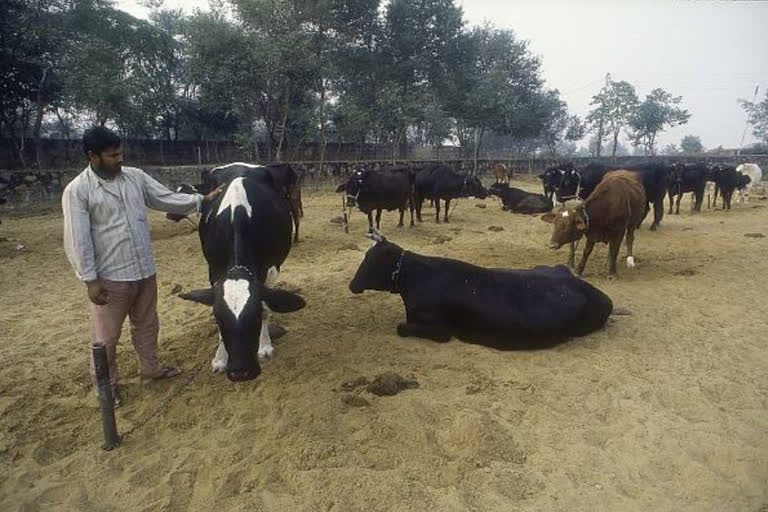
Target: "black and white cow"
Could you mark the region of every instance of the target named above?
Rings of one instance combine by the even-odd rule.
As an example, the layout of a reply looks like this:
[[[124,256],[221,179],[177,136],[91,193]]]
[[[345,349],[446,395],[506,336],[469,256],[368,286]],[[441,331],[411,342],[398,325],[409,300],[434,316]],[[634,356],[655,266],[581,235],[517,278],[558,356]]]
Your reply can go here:
[[[253,379],[260,374],[259,360],[272,359],[273,351],[268,325],[271,312],[285,313],[300,310],[306,303],[296,294],[273,288],[277,280],[280,267],[287,257],[291,247],[291,215],[288,203],[268,170],[235,164],[227,167],[228,180],[224,191],[208,204],[204,204],[199,225],[199,232],[203,253],[208,263],[210,288],[181,294],[181,298],[198,302],[211,306],[220,330],[220,344],[212,363],[213,372],[226,371],[228,378],[234,381]]]
[[[449,209],[451,200],[466,197],[477,197],[484,199],[488,196],[488,192],[477,177],[469,175],[463,175],[444,165],[429,165],[416,172],[414,188],[414,200],[418,221],[422,222],[421,212],[422,204],[425,198],[435,200],[436,216],[436,223],[440,223],[440,199],[444,200],[445,204],[444,222],[448,223]]]
[[[536,175],[540,180],[541,178],[544,191],[544,195],[553,200],[563,178],[566,173],[571,173],[574,169],[573,163],[569,162],[567,163],[547,168],[542,174]]]
[[[282,163],[273,163],[262,165],[239,162],[235,162],[227,165],[216,167],[210,170],[206,170],[201,173],[201,183],[193,185],[189,184],[183,184],[176,188],[176,192],[208,194],[218,186],[229,182],[234,177],[243,172],[255,171],[260,173],[264,169],[269,170],[275,184],[288,201],[294,225],[294,242],[299,242],[300,217],[303,217],[303,206],[301,196],[301,177],[290,164]],[[188,217],[181,215],[168,213],[165,218],[177,222]]]
[[[349,286],[351,293],[359,294],[368,289],[400,294],[406,310],[406,321],[397,326],[399,336],[413,336],[446,342],[453,336],[472,338],[476,336],[505,340],[507,348],[513,348],[521,338],[536,338],[563,339],[567,337],[585,335],[602,327],[612,312],[613,306],[611,299],[595,287],[573,275],[566,266],[541,266],[528,270],[489,269],[452,259],[419,255],[388,241],[379,232],[367,236],[376,242],[367,252]]]
[[[393,167],[377,170],[355,170],[346,182],[337,187],[336,192],[345,193],[348,207],[357,207],[368,216],[369,232],[373,230],[373,211],[376,210],[376,229],[380,228],[381,215],[383,210],[391,211],[395,209],[399,210],[399,222],[397,227],[403,227],[404,211],[409,208],[410,214],[410,226],[414,225],[413,213],[412,184],[413,177],[409,168],[405,167]]]

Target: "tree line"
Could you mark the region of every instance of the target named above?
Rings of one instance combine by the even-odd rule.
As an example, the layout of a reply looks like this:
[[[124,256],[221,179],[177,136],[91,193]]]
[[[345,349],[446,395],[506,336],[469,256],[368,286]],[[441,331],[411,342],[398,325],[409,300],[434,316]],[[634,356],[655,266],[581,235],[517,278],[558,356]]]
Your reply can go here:
[[[0,21],[0,136],[12,139],[23,165],[35,165],[41,136],[72,138],[83,125],[94,123],[113,125],[124,138],[178,140],[235,140],[253,159],[288,160],[296,149],[312,143],[324,148],[330,142],[387,147],[393,158],[406,155],[409,146],[437,147],[452,140],[467,158],[498,144],[520,156],[542,151],[554,155],[590,132],[596,136],[598,156],[604,153],[604,141],[614,155],[622,129],[648,154],[654,154],[657,135],[666,128],[687,122],[690,113],[680,107],[681,98],[656,88],[639,102],[633,85],[607,77],[605,85],[595,97],[586,120],[570,113],[558,90],[545,87],[540,60],[513,31],[489,25],[469,26],[453,0],[216,0],[209,12],[154,9],[149,20],[141,20],[114,8],[109,0],[5,0]]]

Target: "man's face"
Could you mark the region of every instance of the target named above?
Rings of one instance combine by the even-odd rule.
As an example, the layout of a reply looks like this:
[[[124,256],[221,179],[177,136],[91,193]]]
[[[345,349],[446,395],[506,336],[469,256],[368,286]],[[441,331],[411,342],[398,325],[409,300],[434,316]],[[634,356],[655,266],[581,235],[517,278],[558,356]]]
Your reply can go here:
[[[101,152],[102,153],[89,152],[88,155],[91,166],[98,172],[107,176],[115,176],[121,171],[122,161],[122,151],[121,146],[115,146],[117,147],[108,148]]]

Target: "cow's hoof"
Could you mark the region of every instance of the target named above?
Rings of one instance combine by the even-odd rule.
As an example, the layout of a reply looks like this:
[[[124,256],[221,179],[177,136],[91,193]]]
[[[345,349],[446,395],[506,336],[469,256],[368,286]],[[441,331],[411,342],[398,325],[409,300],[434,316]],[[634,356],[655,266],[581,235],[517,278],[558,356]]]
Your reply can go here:
[[[226,368],[227,364],[226,360],[213,359],[211,362],[212,370],[214,374],[218,373],[222,373],[226,371]]]
[[[635,261],[633,256],[628,256],[626,260],[628,269],[629,268],[633,268],[637,265],[635,265]]]
[[[397,327],[397,334],[402,337],[407,337],[410,335],[407,324],[405,323],[399,323]]]
[[[271,361],[274,357],[274,348],[271,346],[268,346],[259,348],[258,353],[258,358],[260,363]]]

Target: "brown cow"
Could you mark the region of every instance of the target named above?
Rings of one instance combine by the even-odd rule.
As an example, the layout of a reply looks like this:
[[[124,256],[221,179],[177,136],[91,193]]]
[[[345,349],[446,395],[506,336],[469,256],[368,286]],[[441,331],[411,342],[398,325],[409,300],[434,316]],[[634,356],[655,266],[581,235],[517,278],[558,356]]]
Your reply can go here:
[[[581,260],[577,268],[578,275],[582,275],[587,260],[596,242],[609,243],[609,271],[611,278],[616,276],[616,263],[622,239],[626,232],[627,264],[630,268],[635,266],[633,252],[634,232],[642,221],[646,203],[646,198],[641,176],[634,172],[618,170],[606,174],[594,190],[582,204],[556,213],[549,213],[541,217],[545,222],[554,223],[554,228],[550,244],[550,248],[557,249],[566,244],[578,241],[585,234],[587,241]],[[571,253],[570,264],[574,260]],[[572,252],[576,249],[572,245]]]
[[[500,162],[496,162],[492,167],[492,172],[496,183],[509,183],[510,179],[509,173],[506,165]]]

